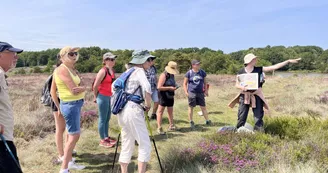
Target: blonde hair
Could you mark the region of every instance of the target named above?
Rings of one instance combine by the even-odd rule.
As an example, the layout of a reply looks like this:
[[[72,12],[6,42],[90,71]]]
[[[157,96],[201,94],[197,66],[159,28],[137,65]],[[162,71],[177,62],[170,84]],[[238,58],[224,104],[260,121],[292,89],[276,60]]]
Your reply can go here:
[[[68,57],[68,53],[71,52],[78,52],[80,48],[76,47],[72,48],[74,47],[69,46],[65,46],[65,47],[61,49],[59,54],[60,58],[61,61],[64,62],[71,62],[72,60]],[[76,57],[76,59],[74,63],[76,63],[77,62],[79,58],[79,53]]]

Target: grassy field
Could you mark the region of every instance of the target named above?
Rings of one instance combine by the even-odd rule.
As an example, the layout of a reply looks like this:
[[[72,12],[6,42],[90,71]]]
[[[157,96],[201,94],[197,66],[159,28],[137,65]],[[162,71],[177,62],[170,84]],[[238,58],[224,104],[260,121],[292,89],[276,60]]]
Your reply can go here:
[[[231,109],[227,107],[228,102],[239,92],[234,87],[234,76],[224,75],[209,75],[210,90],[207,102],[209,116],[213,123],[211,126],[205,126],[204,118],[197,115],[199,108],[194,111],[194,120],[197,125],[194,131],[190,130],[187,115],[187,101],[181,88],[177,91],[174,112],[175,123],[181,131],[167,133],[165,136],[155,136],[156,142],[165,172],[183,172],[187,173],[210,172],[321,172],[327,172],[328,154],[328,146],[326,146],[328,123],[326,119],[327,115],[328,105],[319,101],[319,95],[327,91],[328,78],[320,77],[291,77],[285,78],[269,77],[264,85],[264,93],[270,105],[270,111],[265,113],[265,133],[248,134],[220,133],[216,132],[219,127],[230,125],[235,125],[237,118],[237,107]],[[40,95],[42,86],[48,75],[19,75],[8,77],[11,97],[15,115],[15,141],[23,171],[29,173],[51,173],[59,171],[60,165],[53,164],[57,155],[55,146],[54,133],[55,127],[51,109],[40,104]],[[97,130],[97,118],[92,116],[85,116],[83,120],[81,137],[77,145],[77,162],[87,166],[85,170],[75,172],[87,173],[110,172],[115,150],[114,148],[107,149],[99,147],[99,138]],[[152,173],[160,172],[156,155],[153,149],[151,160],[148,166],[147,172]],[[88,91],[83,111],[96,111],[96,105],[91,102],[92,94]],[[112,116],[110,123],[110,136],[117,137],[119,128],[116,117]],[[84,82],[90,86],[95,74],[83,74]],[[137,151],[129,168],[131,173],[137,169]],[[164,130],[168,127],[167,115],[165,112],[163,123]],[[156,122],[152,121],[151,126],[155,133],[156,127]],[[253,117],[250,112],[248,120],[252,124]],[[177,81],[182,83],[182,76],[177,76]],[[117,162],[114,172],[120,172]]]

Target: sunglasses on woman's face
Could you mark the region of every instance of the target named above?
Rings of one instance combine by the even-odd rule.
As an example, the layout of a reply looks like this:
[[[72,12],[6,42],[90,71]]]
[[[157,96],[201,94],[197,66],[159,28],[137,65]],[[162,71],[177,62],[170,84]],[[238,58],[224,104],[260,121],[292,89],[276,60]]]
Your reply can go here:
[[[152,58],[148,58],[147,60],[148,62],[152,62],[154,60]]]
[[[71,56],[75,56],[73,55],[77,56],[78,54],[78,52],[69,52],[68,55]]]
[[[116,60],[111,58],[106,58],[105,61],[112,61],[112,62]]]

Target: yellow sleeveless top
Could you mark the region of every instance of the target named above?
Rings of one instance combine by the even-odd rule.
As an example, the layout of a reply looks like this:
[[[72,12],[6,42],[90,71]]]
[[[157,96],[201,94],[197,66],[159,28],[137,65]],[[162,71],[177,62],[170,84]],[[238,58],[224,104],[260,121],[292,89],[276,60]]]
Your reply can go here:
[[[57,70],[55,70],[54,75],[55,80],[58,93],[60,100],[66,102],[72,101],[76,101],[82,99],[84,99],[85,95],[85,92],[82,92],[76,95],[73,95],[70,90],[66,85],[59,77],[57,73]],[[62,64],[60,65],[63,66],[69,71],[71,78],[72,76],[73,81],[77,86],[79,85],[81,81],[78,75],[74,75],[69,69],[66,65]]]

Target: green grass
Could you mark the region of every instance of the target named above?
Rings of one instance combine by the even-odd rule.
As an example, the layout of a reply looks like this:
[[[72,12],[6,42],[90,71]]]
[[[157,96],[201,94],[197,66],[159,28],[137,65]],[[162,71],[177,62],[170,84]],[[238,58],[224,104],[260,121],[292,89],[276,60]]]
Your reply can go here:
[[[176,125],[182,130],[175,132],[169,132],[164,136],[155,136],[156,144],[166,172],[236,172],[235,168],[217,164],[206,166],[199,155],[194,158],[190,158],[192,162],[184,163],[179,156],[179,152],[189,147],[197,152],[199,141],[212,141],[218,145],[233,144],[233,150],[240,156],[244,156],[249,149],[254,150],[260,164],[256,167],[242,170],[246,172],[316,172],[326,170],[322,165],[328,163],[328,149],[325,145],[325,140],[328,136],[328,124],[325,113],[328,106],[319,102],[317,96],[325,91],[328,82],[326,78],[291,77],[287,78],[269,78],[264,86],[265,95],[268,99],[271,110],[265,114],[266,134],[257,133],[253,135],[231,134],[220,135],[216,133],[218,128],[227,125],[235,125],[237,118],[237,106],[231,110],[226,104],[239,92],[234,87],[234,76],[222,75],[218,76],[210,75],[209,80],[211,84],[209,96],[206,101],[210,118],[214,124],[206,127],[204,118],[198,115],[199,108],[194,109],[194,120],[197,126],[194,131],[190,131],[187,112],[187,101],[181,88],[177,91],[174,112],[174,118]],[[12,76],[9,81],[15,115],[15,142],[17,146],[20,160],[24,172],[33,173],[59,172],[60,165],[54,165],[53,161],[57,155],[54,138],[54,123],[50,109],[41,105],[38,100],[43,83],[47,76],[27,76],[22,81],[21,76]],[[85,170],[71,172],[91,173],[110,172],[115,149],[107,149],[99,147],[99,137],[97,131],[97,121],[87,125],[83,125],[82,134],[76,148],[78,152],[77,162],[87,166]],[[154,149],[146,172],[159,172],[159,166]],[[110,124],[110,135],[116,138],[118,134],[117,118],[113,115]],[[84,110],[96,110],[96,105],[91,100],[91,93],[87,93]],[[136,171],[137,165],[137,146],[129,168],[130,172]],[[162,127],[166,130],[168,126],[167,115],[165,111]],[[94,74],[84,74],[84,80],[92,81]],[[151,121],[151,126],[154,134],[157,128],[155,121]],[[250,110],[248,121],[252,124],[253,117]],[[116,161],[115,172],[119,172],[119,166]],[[177,81],[182,81],[180,76]]]

